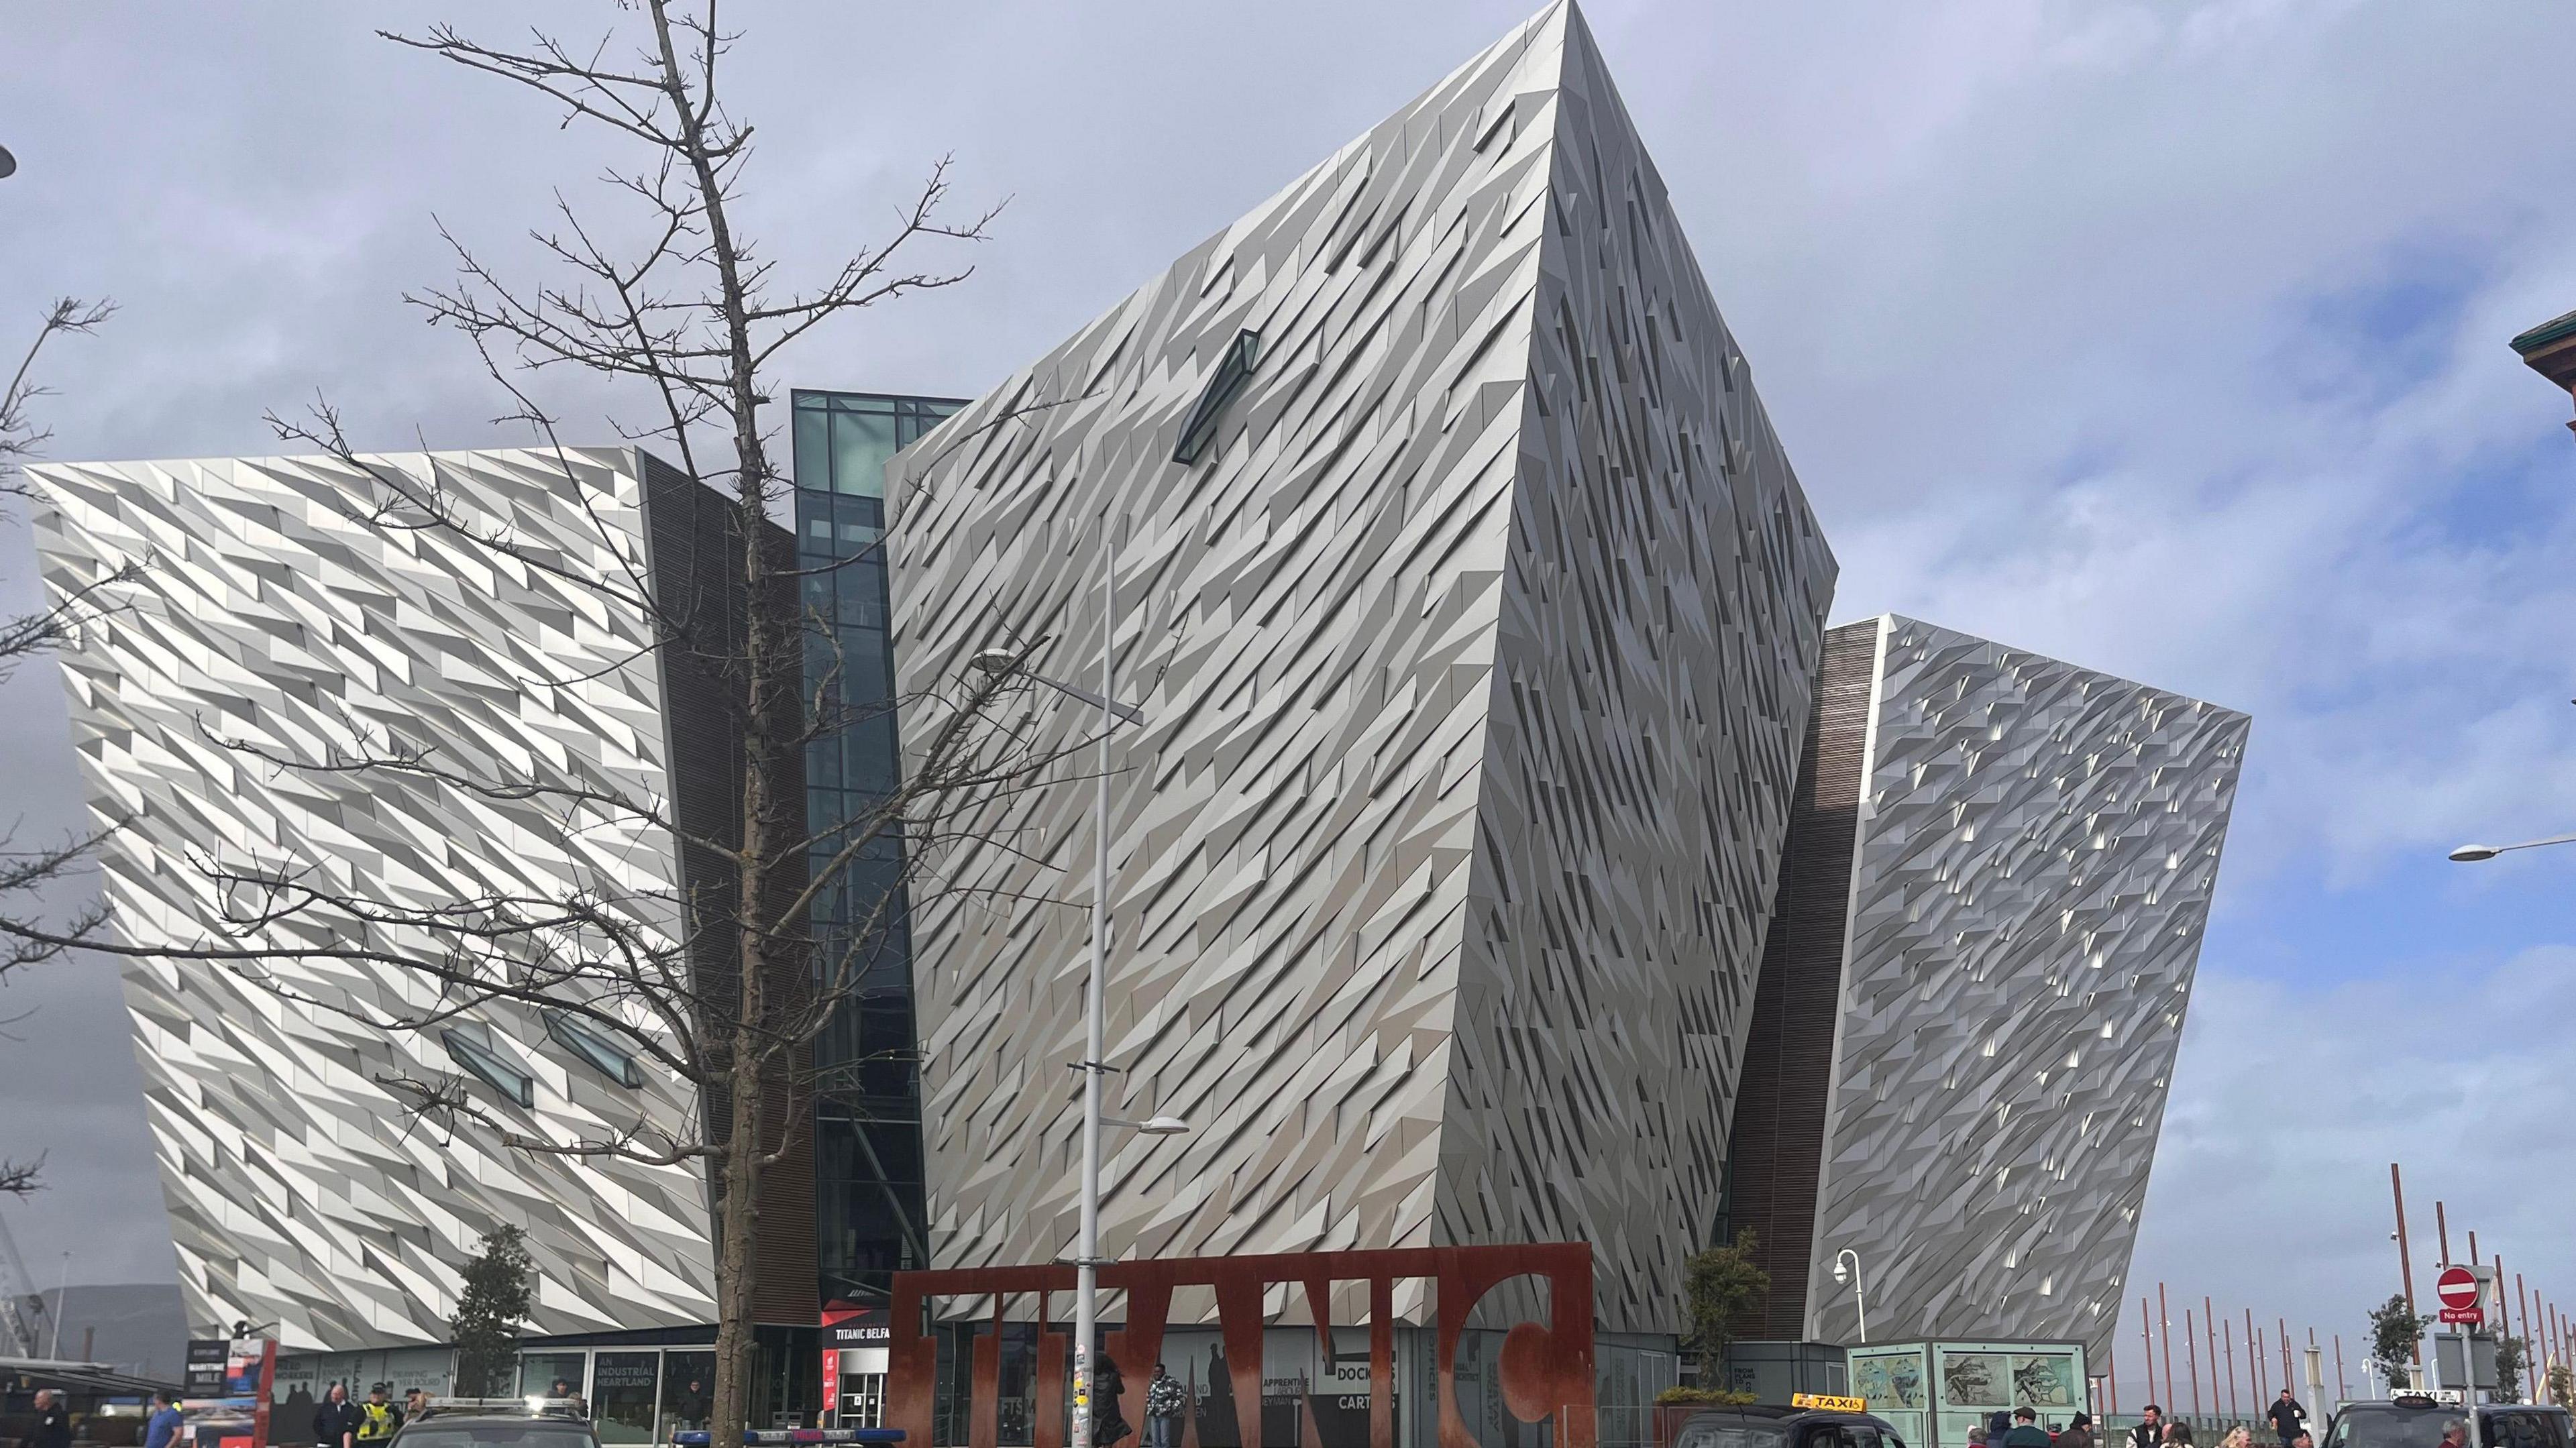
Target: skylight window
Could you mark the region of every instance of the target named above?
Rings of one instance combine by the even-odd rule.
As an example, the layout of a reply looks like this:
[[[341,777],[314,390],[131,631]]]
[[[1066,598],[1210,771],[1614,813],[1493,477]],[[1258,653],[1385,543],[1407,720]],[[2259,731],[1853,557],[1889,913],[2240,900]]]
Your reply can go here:
[[[546,1028],[552,1038],[618,1084],[630,1089],[640,1088],[644,1082],[642,1068],[634,1055],[616,1044],[596,1026],[570,1014],[549,1010],[545,1015]]]
[[[1248,382],[1259,356],[1259,336],[1253,330],[1242,330],[1218,360],[1206,386],[1183,422],[1172,458],[1183,465],[1195,462],[1214,439],[1224,410]]]
[[[487,1038],[479,1027],[456,1027],[442,1032],[442,1041],[451,1058],[471,1073],[524,1108],[533,1106],[533,1078],[490,1048]]]

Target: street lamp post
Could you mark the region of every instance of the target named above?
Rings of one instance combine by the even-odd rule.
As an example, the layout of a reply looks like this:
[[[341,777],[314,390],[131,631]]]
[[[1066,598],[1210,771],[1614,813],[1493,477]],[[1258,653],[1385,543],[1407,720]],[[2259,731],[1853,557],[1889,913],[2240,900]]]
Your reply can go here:
[[[1855,1250],[1845,1248],[1838,1253],[1833,1272],[1837,1284],[1848,1281],[1853,1290],[1861,1344],[1865,1346],[1868,1341],[1866,1323],[1865,1297],[1861,1275],[1861,1262]]]
[[[1100,689],[1097,695],[1024,669],[1018,652],[1001,648],[982,650],[970,660],[975,668],[993,674],[1017,674],[1101,709],[1096,807],[1094,900],[1090,967],[1086,990],[1084,1081],[1071,1448],[1092,1448],[1092,1410],[1099,1268],[1100,1138],[1103,1127],[1114,1125],[1152,1135],[1178,1134],[1190,1128],[1180,1119],[1162,1115],[1140,1123],[1104,1118],[1102,1107],[1104,1063],[1104,985],[1108,928],[1111,732],[1117,722],[1142,723],[1141,712],[1114,701],[1114,557],[1109,518],[1104,513],[1102,535],[1103,634]]]

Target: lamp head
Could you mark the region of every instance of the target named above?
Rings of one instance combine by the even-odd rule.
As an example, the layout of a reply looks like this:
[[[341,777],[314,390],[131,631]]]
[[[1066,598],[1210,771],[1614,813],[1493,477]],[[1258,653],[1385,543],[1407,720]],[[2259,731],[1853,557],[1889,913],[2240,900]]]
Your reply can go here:
[[[980,650],[970,658],[970,666],[981,672],[998,675],[1008,673],[1017,668],[1019,661],[1018,653],[1008,648],[997,647]]]
[[[2481,844],[2464,844],[2449,852],[2448,858],[2455,862],[2477,862],[2494,858],[2502,852],[2499,847]]]
[[[1833,1269],[1833,1278],[1837,1284],[1843,1284],[1848,1282],[1848,1270],[1845,1264],[1839,1258],[1835,1263]]]
[[[1168,1115],[1160,1115],[1148,1119],[1137,1128],[1141,1134],[1166,1136],[1184,1134],[1192,1130],[1184,1119]]]

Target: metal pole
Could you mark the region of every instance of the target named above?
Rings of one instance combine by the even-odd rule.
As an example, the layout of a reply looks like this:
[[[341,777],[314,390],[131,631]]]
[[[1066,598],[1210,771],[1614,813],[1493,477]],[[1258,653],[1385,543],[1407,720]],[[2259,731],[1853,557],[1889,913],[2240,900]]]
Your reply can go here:
[[[2282,1385],[2285,1389],[2295,1387],[2296,1377],[2292,1364],[2292,1349],[2284,1318],[2277,1319],[2280,1354],[2283,1376]]]
[[[2186,1308],[2186,1340],[2187,1372],[2193,1387],[2192,1401],[2194,1418],[2201,1418],[2200,1387],[2201,1381],[2198,1376],[2197,1357],[2197,1333],[2194,1326],[2192,1315]]]
[[[2168,1314],[2165,1284],[2160,1281],[2157,1298],[2157,1315],[2162,1348],[2162,1360],[2166,1403],[2170,1412],[2179,1406],[2171,1374],[2170,1345],[2170,1323]]]
[[[1084,1100],[1071,1448],[1092,1448],[1092,1395],[1097,1316],[1104,1013],[1103,1001],[1108,929],[1110,787],[1114,636],[1114,552],[1111,515],[1104,510],[1102,543],[1103,653],[1101,664],[1101,733],[1096,787],[1095,894],[1092,928],[1092,956],[1086,995],[1086,1045],[1084,1061]]]
[[[2524,1371],[2526,1378],[2533,1378],[2532,1390],[2528,1395],[2528,1400],[2534,1403],[2542,1402],[2541,1381],[2533,1376],[2537,1369],[2538,1358],[2531,1329],[2529,1300],[2522,1275],[2515,1273],[2517,1300],[2516,1319],[2519,1331],[2519,1338],[2523,1345]]]
[[[2155,1399],[2155,1358],[2152,1322],[2146,1297],[2142,1294],[2140,1298],[2144,1392],[2148,1399]]]
[[[2349,1398],[2348,1382],[2340,1342],[2340,1334],[2336,1333],[2333,1338],[2336,1368],[2338,1406]]]
[[[2222,1396],[2219,1377],[2220,1359],[2217,1338],[2217,1327],[2212,1300],[2205,1294],[2201,1325],[2209,1353],[2211,1376],[2211,1412],[2215,1414],[2221,1410]]]
[[[2448,1246],[2445,1203],[2437,1198],[2436,1205],[2437,1239],[2440,1254],[2439,1265],[2445,1269],[2451,1265],[2450,1251]]]
[[[62,1253],[62,1263],[58,1276],[58,1286],[53,1311],[51,1342],[48,1351],[48,1357],[58,1361],[62,1325],[67,1301],[68,1268],[73,1253],[66,1251]]]
[[[2241,1417],[2241,1405],[2237,1393],[2238,1383],[2233,1356],[2233,1321],[2222,1324],[2221,1342],[2225,1352],[2230,1417]]]
[[[2395,1202],[2396,1232],[2399,1249],[2402,1282],[2405,1302],[2410,1318],[2417,1311],[2412,1287],[2411,1266],[2406,1226],[2399,1164],[2391,1163],[2392,1190]],[[2420,1339],[2410,1347],[2414,1363],[2421,1365]]]
[[[1845,1248],[1837,1253],[1837,1268],[1839,1269],[1844,1259],[1848,1259],[1854,1294],[1860,1344],[1866,1345],[1868,1341],[1866,1321],[1865,1295],[1861,1259],[1854,1249]]]

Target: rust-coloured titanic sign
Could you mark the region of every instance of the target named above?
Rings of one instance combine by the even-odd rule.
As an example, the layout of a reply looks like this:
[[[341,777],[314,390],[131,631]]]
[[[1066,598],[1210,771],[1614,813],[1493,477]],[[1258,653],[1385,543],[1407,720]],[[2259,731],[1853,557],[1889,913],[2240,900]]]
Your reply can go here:
[[[1395,1448],[1392,1295],[1399,1279],[1426,1278],[1436,1283],[1436,1389],[1440,1448],[1478,1448],[1455,1403],[1456,1357],[1462,1332],[1477,1303],[1495,1286],[1517,1276],[1540,1276],[1549,1283],[1550,1323],[1519,1322],[1506,1333],[1499,1358],[1500,1387],[1507,1410],[1524,1423],[1555,1419],[1557,1448],[1595,1448],[1593,1296],[1589,1245],[1559,1244],[1372,1250],[1120,1262],[1102,1266],[1101,1287],[1127,1292],[1127,1324],[1104,1335],[1105,1351],[1123,1379],[1122,1416],[1140,1422],[1144,1387],[1159,1357],[1174,1288],[1212,1287],[1245,1448],[1260,1448],[1265,1289],[1278,1283],[1300,1286],[1322,1346],[1331,1351],[1330,1288],[1336,1282],[1366,1281],[1369,1294],[1369,1448]],[[1033,1448],[1062,1448],[1069,1333],[1051,1311],[1051,1295],[1075,1290],[1077,1270],[1069,1264],[902,1272],[894,1275],[886,1423],[919,1448],[931,1445],[938,1341],[924,1333],[924,1305],[929,1298],[992,1295],[995,1332],[973,1338],[968,1448],[999,1448],[1000,1326],[1014,1298],[1034,1295],[1038,1328]],[[1300,1448],[1323,1448],[1310,1404],[1300,1412]]]

